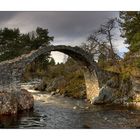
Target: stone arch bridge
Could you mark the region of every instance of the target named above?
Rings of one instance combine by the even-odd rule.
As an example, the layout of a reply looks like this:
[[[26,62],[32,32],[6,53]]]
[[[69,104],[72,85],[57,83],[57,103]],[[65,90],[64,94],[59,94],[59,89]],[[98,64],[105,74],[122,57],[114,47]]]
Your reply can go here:
[[[100,69],[97,64],[93,59],[93,58],[92,54],[89,53],[78,47],[73,47],[61,45],[57,45],[59,46],[48,46],[42,47],[42,45],[39,49],[31,51],[29,54],[25,54],[21,56],[11,60],[4,61],[0,63],[0,91],[3,92],[3,91],[10,92],[16,90],[20,91],[19,90],[21,89],[20,84],[22,77],[22,76],[27,65],[31,63],[36,58],[42,54],[44,54],[53,51],[58,51],[64,53],[68,55],[74,59],[82,66],[83,66],[84,70],[85,81],[87,94],[87,98],[91,100],[99,94],[99,90],[102,88],[105,83],[113,77],[117,77],[119,76],[115,73],[108,72]]]

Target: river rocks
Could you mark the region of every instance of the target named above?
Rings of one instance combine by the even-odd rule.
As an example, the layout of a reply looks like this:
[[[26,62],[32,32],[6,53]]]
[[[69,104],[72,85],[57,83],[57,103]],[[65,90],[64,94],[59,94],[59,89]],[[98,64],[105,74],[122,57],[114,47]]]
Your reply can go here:
[[[29,109],[33,107],[34,99],[33,101],[33,97],[34,96],[30,95],[30,93],[25,90],[21,90],[21,92],[11,92],[13,93],[7,92],[0,92],[0,115],[3,114],[15,114],[20,110]]]
[[[40,84],[36,85],[34,88],[35,90],[44,91],[46,90],[47,84],[43,81],[41,81]]]
[[[87,110],[91,107],[88,106],[84,108],[86,109]]]
[[[76,107],[75,105],[73,108],[74,110],[78,108]]]
[[[33,97],[29,92],[25,90],[21,90],[21,92],[17,93],[17,98],[18,106],[18,110],[23,110],[33,108],[34,102],[34,98]]]
[[[91,102],[94,104],[122,104],[124,105],[131,100],[131,102],[138,101],[140,101],[140,78],[132,77],[124,77],[124,75],[115,75],[109,79],[108,80],[104,82],[104,84],[100,86],[100,88],[99,95],[92,100]],[[99,82],[100,84],[100,81]]]
[[[125,93],[121,93],[119,88],[117,89],[106,86],[104,86],[100,89],[99,96],[95,97],[92,102],[92,103],[96,105],[99,104],[124,104],[128,101],[129,97],[130,96],[123,94]]]
[[[53,91],[51,92],[51,96],[53,96],[57,93],[54,91]]]
[[[122,94],[120,95],[120,82],[121,84],[120,75],[116,73],[113,74],[113,72],[111,78],[110,76],[106,76],[108,77],[108,80],[105,80],[103,77],[101,81],[99,81],[100,88],[99,90],[99,94],[94,97],[93,98],[91,101],[91,103],[96,104],[113,104],[116,99],[120,98],[119,96],[122,96]],[[104,77],[106,74],[106,73],[102,76]]]
[[[47,87],[47,91],[52,91],[63,88],[66,86],[67,82],[64,77],[65,76],[61,76],[56,78],[51,82],[49,83]]]
[[[104,117],[104,120],[107,121],[109,119],[106,117]]]
[[[127,101],[128,101],[129,97],[125,96],[123,97],[118,98],[113,101],[113,104],[119,104],[126,105]]]
[[[61,91],[58,89],[57,88],[56,93],[59,93]]]
[[[111,88],[107,86],[104,86],[100,89],[99,96],[94,98],[92,102],[94,104],[103,104],[112,103],[116,98],[115,93],[117,92],[116,89]]]
[[[46,91],[51,93],[51,95],[55,95],[57,92],[57,94],[60,93],[60,89],[62,89],[66,86],[67,82],[64,77],[65,76],[59,76],[61,77],[54,78],[51,82],[47,84],[43,81],[41,81],[41,83],[35,86],[34,89],[37,90],[42,91]]]

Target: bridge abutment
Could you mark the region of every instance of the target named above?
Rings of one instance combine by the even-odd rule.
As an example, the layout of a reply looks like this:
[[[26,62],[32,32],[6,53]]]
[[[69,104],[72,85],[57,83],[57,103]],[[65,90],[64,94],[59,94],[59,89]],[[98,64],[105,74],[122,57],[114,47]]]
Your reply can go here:
[[[91,101],[91,103],[93,99],[99,95],[99,85],[97,77],[95,73],[96,72],[91,72],[87,69],[84,70],[85,83],[86,87],[87,99]]]

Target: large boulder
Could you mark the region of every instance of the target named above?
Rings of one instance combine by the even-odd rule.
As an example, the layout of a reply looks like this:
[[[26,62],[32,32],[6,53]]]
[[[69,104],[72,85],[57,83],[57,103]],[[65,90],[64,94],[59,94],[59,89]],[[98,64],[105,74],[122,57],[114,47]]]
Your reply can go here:
[[[116,95],[117,92],[116,89],[108,87],[109,86],[104,86],[100,89],[99,94],[99,96],[94,98],[92,102],[94,104],[108,104],[109,102],[109,104],[113,102],[115,99],[116,101],[117,95],[116,97],[117,93]]]
[[[18,111],[23,110],[30,109],[32,108],[34,104],[34,100],[32,95],[27,91],[26,90],[22,90],[19,92],[11,92],[13,93],[7,92],[0,92],[0,115],[5,114],[16,114]]]
[[[124,104],[128,100],[130,92],[129,94],[129,92],[131,88],[131,83],[129,79],[127,81],[125,80],[120,79],[122,78],[117,77],[113,77],[107,81],[106,82],[102,87],[99,92],[99,96],[94,98],[92,102],[94,104]]]
[[[4,92],[0,92],[0,114],[13,114],[17,113],[18,108],[17,105],[17,99],[15,95],[16,94]]]

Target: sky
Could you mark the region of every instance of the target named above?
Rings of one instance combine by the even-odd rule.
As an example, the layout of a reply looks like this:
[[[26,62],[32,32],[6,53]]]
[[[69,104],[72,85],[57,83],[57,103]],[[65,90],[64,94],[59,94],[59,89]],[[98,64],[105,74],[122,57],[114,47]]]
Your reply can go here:
[[[105,11],[99,12],[92,11],[94,12],[71,12],[73,11],[65,12],[67,11],[57,12],[58,11],[50,12],[13,12],[8,11],[10,12],[0,12],[0,28],[6,27],[11,28],[19,28],[22,33],[26,33],[35,30],[38,26],[43,28],[47,28],[49,30],[49,34],[50,36],[54,36],[54,40],[51,44],[58,45],[73,45],[71,46],[79,45],[84,42],[85,42],[88,36],[93,32],[99,28],[101,24],[104,24],[109,18],[118,17],[119,13],[120,12],[109,12]],[[123,39],[119,37],[119,30],[115,33],[117,37],[116,40],[115,38],[114,44],[117,48],[119,52],[119,54],[123,55],[123,53],[127,51],[126,46],[127,45],[123,44],[124,40]],[[52,56],[53,56],[56,62],[63,62],[66,57],[64,54],[57,52],[52,52]]]

